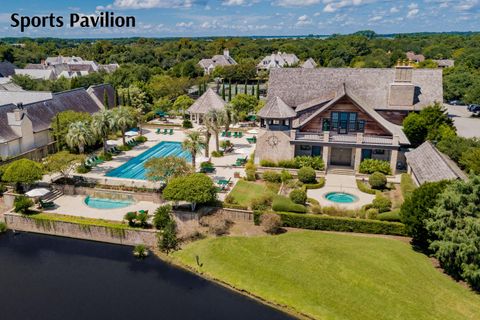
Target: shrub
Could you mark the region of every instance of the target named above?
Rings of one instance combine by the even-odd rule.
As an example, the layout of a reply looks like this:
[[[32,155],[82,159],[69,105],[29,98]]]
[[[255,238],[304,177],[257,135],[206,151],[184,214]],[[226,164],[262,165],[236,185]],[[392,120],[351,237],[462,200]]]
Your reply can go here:
[[[359,180],[357,180],[356,182],[359,190],[365,193],[372,194],[376,194],[377,191],[372,189],[365,183]]]
[[[307,209],[304,205],[298,204],[295,203],[288,198],[283,196],[276,196],[273,200],[272,205],[272,209],[275,211],[293,212],[300,213],[306,213]]]
[[[379,193],[378,193],[372,203],[372,207],[378,209],[379,213],[390,211],[392,204],[391,200]]]
[[[416,186],[411,176],[407,173],[403,173],[401,176],[401,181],[400,186],[403,197],[405,198],[409,197],[416,188]]]
[[[211,156],[214,157],[218,158],[219,157],[223,157],[224,153],[223,151],[217,151],[215,150],[211,152]]]
[[[314,169],[310,167],[304,167],[298,170],[298,178],[301,182],[306,183],[316,183],[316,174]]]
[[[371,174],[369,178],[369,182],[370,186],[374,189],[383,190],[386,186],[387,182],[387,178],[386,177],[383,173],[379,172],[374,172],[376,173]]]
[[[30,184],[38,180],[42,179],[43,175],[43,167],[40,163],[27,159],[21,159],[13,162],[7,165],[3,172],[2,179],[3,181],[8,182],[20,184],[21,183]]]
[[[266,213],[261,216],[261,220],[260,224],[265,232],[271,234],[276,234],[280,232],[282,224],[280,216],[276,214],[270,213]]]
[[[307,203],[309,203],[311,205],[319,205],[319,201],[315,200],[317,199],[311,198],[307,198]]]
[[[299,168],[297,164],[294,159],[290,159],[292,160],[282,160],[278,161],[278,167],[285,168],[297,169]]]
[[[170,220],[172,220],[171,213],[172,207],[169,205],[164,205],[157,208],[154,214],[153,223],[154,227],[158,230],[160,230],[164,229]]]
[[[199,220],[200,225],[204,226],[209,228],[209,232],[212,234],[219,236],[226,234],[227,234],[229,229],[232,224],[232,221],[225,217],[225,215],[221,214],[214,214],[212,215],[204,216]]]
[[[284,170],[281,171],[281,182],[285,183],[286,182],[292,179],[293,178],[291,174],[291,173],[284,169]]]
[[[247,180],[250,181],[255,181],[256,179],[256,167],[255,165],[251,163],[247,163],[245,167],[246,177]]]
[[[91,171],[91,167],[84,164],[79,165],[76,169],[76,172],[80,174],[82,174],[87,173]]]
[[[313,157],[311,156],[298,156],[293,159],[295,163],[298,168],[307,167],[311,167],[315,170],[324,170],[325,167],[324,162],[322,158],[318,156]]]
[[[462,153],[459,163],[464,167],[467,172],[472,172],[477,175],[480,174],[480,160],[479,162],[480,154],[480,147],[476,147],[478,148],[471,148],[466,151]]]
[[[252,210],[256,210],[263,211],[267,209],[272,205],[273,195],[269,194],[265,194],[257,198],[252,199],[250,203],[250,206]]]
[[[149,254],[149,252],[145,245],[141,244],[140,245],[136,245],[134,248],[133,253],[134,256],[139,259],[143,259],[147,257]]]
[[[371,208],[367,210],[366,209],[366,213],[365,215],[366,219],[377,219],[378,213],[379,215],[379,210],[375,208]]]
[[[262,176],[263,180],[274,183],[279,183],[282,181],[282,177],[281,174],[274,171],[265,171]]]
[[[124,221],[125,219],[131,227],[139,227],[144,228],[148,226],[148,213],[146,212],[127,212],[124,217]]]
[[[29,208],[33,206],[34,205],[33,200],[25,196],[17,196],[14,201],[14,212],[24,214],[28,214],[29,212]]]
[[[295,189],[290,192],[289,197],[294,203],[303,205],[306,203],[307,199],[307,195],[305,191],[301,189]]]
[[[310,209],[312,214],[322,214],[322,209],[320,205],[313,205]]]
[[[102,152],[99,156],[100,159],[104,161],[108,161],[112,160],[112,155],[110,153],[106,153]]]
[[[279,213],[284,227],[290,227],[317,230],[323,230],[345,232],[370,233],[373,234],[400,235],[405,235],[405,226],[400,223],[361,219],[335,217],[321,216],[322,215],[300,214],[280,212]]]
[[[180,201],[186,201],[190,203],[193,212],[198,204],[203,204],[212,202],[217,199],[217,191],[213,182],[207,175],[200,173],[196,173],[183,177],[179,177],[171,179],[163,191],[163,196],[165,200]]]
[[[260,162],[260,166],[265,167],[276,167],[277,165],[274,161],[268,160],[261,160]]]
[[[139,143],[144,143],[149,140],[148,139],[146,136],[145,136],[139,136],[134,139]]]
[[[122,145],[117,148],[121,151],[129,151],[133,148],[129,145]]]
[[[225,197],[224,202],[224,203],[229,204],[238,204],[238,203],[234,197],[230,194],[229,194]]]
[[[190,129],[193,128],[193,125],[191,121],[187,119],[185,119],[184,121],[183,119],[182,127],[186,129]]]
[[[200,165],[201,168],[203,169],[208,168],[212,168],[213,166],[212,162],[208,161],[204,161],[206,162],[202,162]]]
[[[348,217],[352,217],[350,218],[356,217],[360,217],[360,213],[359,211],[344,209],[338,206],[326,206],[322,208],[322,213],[329,216]]]
[[[400,211],[400,209],[396,209],[394,210],[380,214],[377,217],[378,220],[384,221],[401,222]]]
[[[304,184],[305,188],[308,189],[319,189],[324,187],[325,183],[325,179],[324,177],[320,177],[317,183],[310,183]]]
[[[361,162],[360,167],[359,169],[360,173],[369,174],[371,174],[375,172],[380,172],[386,175],[392,174],[391,173],[390,163],[388,161],[373,159],[366,159]]]
[[[178,245],[178,242],[176,232],[176,224],[174,220],[170,220],[162,231],[159,235],[158,237],[159,239],[158,244],[160,249],[165,252],[169,252],[176,249]]]
[[[0,234],[3,233],[5,233],[7,230],[7,226],[4,222],[0,222]]]

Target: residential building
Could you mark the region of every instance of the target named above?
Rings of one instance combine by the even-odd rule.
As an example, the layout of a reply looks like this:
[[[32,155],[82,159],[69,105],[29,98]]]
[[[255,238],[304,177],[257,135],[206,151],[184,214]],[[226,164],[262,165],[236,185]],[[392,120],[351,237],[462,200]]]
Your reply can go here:
[[[52,80],[56,79],[56,76],[53,70],[49,69],[15,69],[15,74],[18,75],[28,76],[29,77],[36,80]]]
[[[258,137],[255,162],[266,159],[276,161],[290,159],[298,155],[323,156],[327,167],[342,166],[358,171],[360,163],[363,159],[371,158],[389,161],[393,171],[406,166],[404,152],[410,144],[400,125],[404,117],[410,112],[420,110],[426,106],[443,99],[441,69],[414,69],[408,66],[401,66],[391,69],[318,68],[314,69],[292,68],[271,70],[266,105],[258,113],[263,131]]]
[[[213,89],[209,88],[206,92],[193,103],[187,111],[190,114],[191,120],[199,124],[201,123],[205,114],[212,110],[225,110],[226,103]]]
[[[106,92],[109,99],[112,103],[115,101],[115,93],[113,87],[109,85],[99,85],[86,90],[82,88],[51,94],[51,98],[26,104],[20,103],[11,103],[0,106],[0,159],[5,159],[33,152],[41,157],[46,155],[54,142],[54,138],[51,133],[51,124],[55,117],[60,112],[70,110],[82,112],[94,113],[105,108],[102,102],[98,97]]]
[[[430,141],[426,141],[416,149],[405,154],[408,165],[408,172],[410,173],[417,185],[429,182],[435,182],[443,180],[451,180],[462,179],[466,181],[467,177],[463,171],[459,168],[457,164],[446,155],[439,151]]]
[[[8,61],[3,61],[1,62],[0,63],[0,77],[9,77],[15,74],[15,72],[16,66],[11,63]]]
[[[313,69],[317,67],[317,63],[313,60],[315,59],[310,58],[308,59],[303,63],[301,67],[304,68],[309,69]]]
[[[454,67],[455,61],[456,60],[450,59],[441,59],[439,60],[432,60],[437,64],[439,68],[445,68]]]
[[[200,60],[198,64],[203,70],[205,74],[210,74],[216,67],[221,66],[229,66],[236,65],[237,63],[230,55],[229,50],[225,49],[223,53],[223,55],[214,55],[212,58],[208,59],[204,59]]]
[[[425,61],[425,56],[421,54],[416,54],[415,52],[411,51],[407,52],[406,51],[406,56],[408,60],[414,62],[419,63]]]
[[[299,63],[299,59],[295,54],[291,54],[278,52],[267,56],[263,58],[261,62],[257,66],[257,70],[269,70],[279,68],[290,67],[294,66]]]

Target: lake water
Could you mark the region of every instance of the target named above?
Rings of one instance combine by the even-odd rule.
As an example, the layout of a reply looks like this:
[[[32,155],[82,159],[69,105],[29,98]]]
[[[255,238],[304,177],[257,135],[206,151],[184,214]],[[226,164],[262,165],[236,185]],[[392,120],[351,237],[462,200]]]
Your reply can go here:
[[[130,247],[113,245],[56,237],[23,233],[15,235],[9,233],[0,236],[0,319],[39,320],[87,320],[156,319],[161,320],[180,319],[293,319],[283,313],[203,279],[195,275],[173,267],[152,256],[141,262],[133,258]]]

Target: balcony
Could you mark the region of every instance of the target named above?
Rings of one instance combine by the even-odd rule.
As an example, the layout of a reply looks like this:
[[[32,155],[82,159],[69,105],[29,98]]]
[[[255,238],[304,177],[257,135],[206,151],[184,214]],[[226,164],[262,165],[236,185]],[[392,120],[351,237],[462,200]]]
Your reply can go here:
[[[398,146],[398,138],[396,137],[387,136],[365,135],[361,133],[357,134],[342,134],[327,132],[314,133],[312,132],[293,132],[292,135],[293,140],[298,141],[322,142],[326,143],[343,144],[359,144],[385,146]]]

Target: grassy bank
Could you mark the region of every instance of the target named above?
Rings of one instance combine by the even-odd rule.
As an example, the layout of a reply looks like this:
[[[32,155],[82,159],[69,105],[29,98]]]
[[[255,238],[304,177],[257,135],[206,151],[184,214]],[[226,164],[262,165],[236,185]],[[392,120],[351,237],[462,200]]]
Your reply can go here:
[[[407,243],[391,239],[366,237],[354,235],[333,234],[310,231],[288,233],[278,236],[244,238],[230,237],[203,240],[192,243],[182,250],[174,253],[174,259],[212,277],[227,283],[238,289],[245,290],[264,299],[319,319],[477,319],[480,312],[480,297],[449,278],[434,268],[428,258],[413,251]],[[202,267],[197,266],[196,257],[198,256]]]
[[[36,214],[28,215],[27,217],[38,220],[45,220],[56,221],[67,222],[84,225],[100,226],[105,227],[117,229],[134,229],[125,224],[118,222],[100,219],[89,218],[74,216],[67,215],[57,214],[43,212]]]

